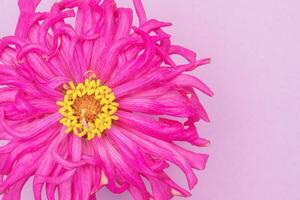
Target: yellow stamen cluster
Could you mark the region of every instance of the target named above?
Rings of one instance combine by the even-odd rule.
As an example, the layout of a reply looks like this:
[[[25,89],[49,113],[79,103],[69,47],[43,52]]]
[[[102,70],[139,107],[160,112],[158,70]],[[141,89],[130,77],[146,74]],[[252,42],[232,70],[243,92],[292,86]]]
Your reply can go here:
[[[88,78],[83,83],[79,83],[76,85],[72,81],[64,85],[65,92],[64,101],[58,101],[57,104],[61,107],[59,110],[63,117],[60,121],[60,123],[67,127],[66,133],[72,132],[77,136],[81,137],[85,137],[89,140],[93,139],[97,135],[99,138],[103,134],[105,130],[110,128],[113,120],[118,120],[118,118],[115,114],[118,108],[118,103],[115,102],[115,97],[111,89],[105,85],[101,85],[100,80],[96,80],[92,78]]]

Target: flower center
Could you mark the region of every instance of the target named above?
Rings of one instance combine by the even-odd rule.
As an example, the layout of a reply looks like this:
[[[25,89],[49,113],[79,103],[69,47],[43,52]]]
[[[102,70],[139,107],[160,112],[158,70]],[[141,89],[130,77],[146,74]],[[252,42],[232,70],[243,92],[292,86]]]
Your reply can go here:
[[[88,122],[90,122],[94,121],[97,117],[98,113],[102,112],[101,111],[101,105],[100,101],[96,100],[94,96],[92,95],[85,95],[85,96],[77,98],[72,106],[74,110],[74,114],[79,118],[84,119]]]
[[[115,102],[115,97],[111,89],[105,85],[101,85],[100,80],[96,80],[92,78],[88,78],[83,83],[79,83],[76,85],[72,81],[64,85],[65,92],[64,101],[58,101],[57,104],[61,107],[59,110],[63,117],[60,121],[60,123],[67,127],[66,133],[72,132],[77,136],[81,137],[86,136],[88,140],[92,139],[96,136],[101,137],[105,130],[110,128],[113,120],[118,120],[118,118],[115,114],[118,108],[118,103]]]

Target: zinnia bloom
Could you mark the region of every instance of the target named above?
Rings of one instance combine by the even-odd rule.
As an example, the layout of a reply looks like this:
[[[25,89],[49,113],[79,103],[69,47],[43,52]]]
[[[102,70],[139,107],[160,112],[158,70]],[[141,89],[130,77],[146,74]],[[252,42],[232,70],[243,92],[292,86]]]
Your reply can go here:
[[[113,0],[63,0],[54,4],[49,12],[35,12],[40,0],[19,0],[20,16],[14,36],[4,37],[0,42],[0,137],[3,142],[0,148],[0,191],[3,200],[18,200],[25,183],[32,177],[35,200],[43,199],[41,194],[44,187],[48,199],[53,200],[57,191],[60,200],[96,200],[96,192],[106,186],[113,194],[129,191],[135,200],[167,200],[176,195],[186,197],[191,194],[175,183],[165,171],[171,163],[177,166],[185,173],[190,190],[198,183],[193,169],[204,170],[208,155],[189,151],[178,145],[179,141],[202,147],[208,146],[209,141],[200,137],[194,124],[200,120],[209,121],[208,117],[196,94],[195,88],[210,96],[212,92],[200,79],[186,73],[200,66],[208,63],[209,59],[198,60],[195,53],[185,48],[171,43],[170,36],[162,29],[172,24],[147,18],[140,0],[132,0],[140,23],[133,27],[133,13],[131,9],[117,7]],[[186,64],[176,64],[172,55],[181,56],[186,60]]]

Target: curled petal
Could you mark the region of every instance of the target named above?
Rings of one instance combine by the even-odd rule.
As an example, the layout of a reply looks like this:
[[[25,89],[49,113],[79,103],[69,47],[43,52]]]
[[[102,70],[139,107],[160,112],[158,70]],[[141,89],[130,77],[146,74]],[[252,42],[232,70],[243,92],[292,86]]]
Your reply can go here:
[[[67,169],[72,169],[76,168],[75,169],[85,164],[85,162],[83,161],[76,162],[68,161],[63,158],[55,152],[53,152],[53,159],[60,165]]]
[[[4,118],[4,114],[3,110],[1,111],[0,112],[0,126],[10,135],[17,138],[24,139],[32,138],[33,137],[55,124],[57,124],[57,122],[60,118],[60,114],[55,114],[51,115],[45,119],[41,120],[40,119],[41,123],[37,122],[33,122],[30,127],[25,127],[20,130],[15,130],[14,128],[10,127],[7,123]]]
[[[60,184],[66,181],[67,180],[68,180],[75,174],[76,170],[77,169],[73,169],[73,170],[68,171],[65,173],[59,176],[55,177],[48,177],[38,176],[34,177],[36,178],[35,184],[45,183]]]
[[[207,155],[197,154],[192,153],[188,151],[182,151],[181,148],[177,147],[174,145],[145,135],[137,132],[132,133],[133,129],[129,131],[125,131],[128,136],[134,141],[140,144],[147,152],[157,156],[175,163],[177,165],[182,169],[186,176],[189,184],[189,188],[192,189],[196,184],[198,180],[192,169],[192,167],[203,169],[205,168],[205,164],[207,160]],[[180,154],[184,153],[185,155]]]
[[[199,79],[193,76],[184,74],[182,74],[173,80],[173,82],[174,84],[179,85],[184,87],[195,88],[196,88],[209,96],[213,96],[213,92]]]
[[[147,18],[146,13],[142,4],[141,0],[133,0],[134,5],[139,19],[140,25],[144,24],[147,20]]]

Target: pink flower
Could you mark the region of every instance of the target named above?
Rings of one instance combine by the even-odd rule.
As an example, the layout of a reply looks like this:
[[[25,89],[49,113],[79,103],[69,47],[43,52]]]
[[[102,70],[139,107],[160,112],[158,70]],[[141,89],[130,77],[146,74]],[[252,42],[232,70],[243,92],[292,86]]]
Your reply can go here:
[[[133,10],[126,8],[118,8],[113,0],[64,0],[54,4],[50,12],[35,12],[40,0],[19,0],[20,16],[15,35],[3,38],[0,42],[0,83],[1,87],[0,106],[0,138],[7,142],[0,147],[0,190],[4,200],[18,200],[23,187],[30,177],[34,177],[33,187],[35,199],[40,200],[43,187],[45,187],[48,200],[54,200],[56,190],[61,200],[89,200],[96,199],[95,193],[105,186],[113,193],[121,193],[128,190],[135,200],[167,200],[176,195],[186,197],[191,194],[179,186],[166,174],[165,169],[169,167],[169,163],[175,164],[183,171],[187,178],[189,189],[193,188],[197,182],[193,169],[204,170],[208,155],[192,152],[181,147],[174,142],[182,141],[201,147],[207,146],[209,141],[199,137],[195,125],[199,120],[210,121],[194,90],[197,89],[212,97],[212,91],[199,79],[186,73],[200,66],[208,63],[209,59],[197,60],[195,53],[183,47],[171,44],[170,36],[162,30],[171,24],[147,18],[140,0],[133,0],[139,21],[138,27],[133,27]],[[188,63],[179,65],[172,59],[172,55],[180,55]],[[145,186],[145,179],[151,187],[151,193]]]

